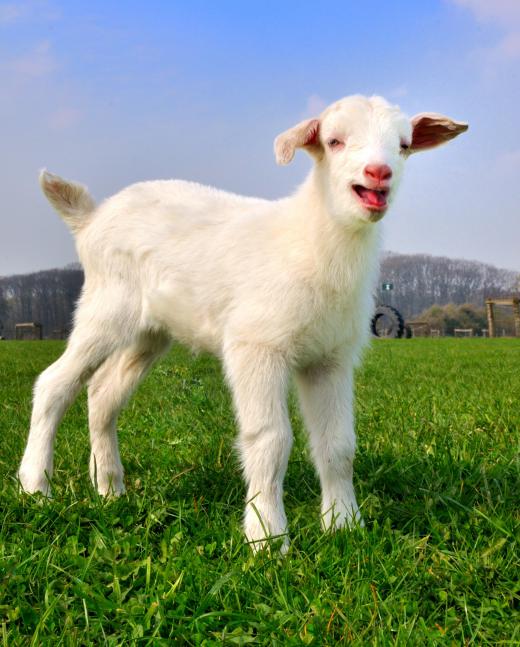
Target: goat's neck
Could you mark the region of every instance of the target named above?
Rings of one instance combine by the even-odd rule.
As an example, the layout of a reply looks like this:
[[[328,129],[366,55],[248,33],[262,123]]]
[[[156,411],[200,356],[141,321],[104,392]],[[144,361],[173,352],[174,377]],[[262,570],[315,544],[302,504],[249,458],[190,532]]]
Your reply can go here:
[[[313,170],[294,196],[297,212],[302,219],[300,231],[306,239],[306,246],[312,250],[317,278],[340,291],[350,288],[370,289],[372,283],[376,280],[379,267],[380,235],[380,225],[376,223],[364,223],[353,217],[351,222],[339,222],[331,216],[327,209],[327,204],[322,185],[316,172]]]

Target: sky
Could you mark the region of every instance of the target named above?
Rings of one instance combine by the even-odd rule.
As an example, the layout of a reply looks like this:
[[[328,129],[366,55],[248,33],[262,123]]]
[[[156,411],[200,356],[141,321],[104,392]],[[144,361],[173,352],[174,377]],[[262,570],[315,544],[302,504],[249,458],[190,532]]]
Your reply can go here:
[[[385,248],[394,252],[423,253],[476,260],[520,271],[520,0],[373,0],[309,1],[285,0],[153,1],[0,0],[0,276],[62,266],[77,260],[70,232],[41,195],[36,176],[41,167],[86,184],[99,201],[134,181],[181,177],[236,192],[274,199],[288,194],[305,178],[312,161],[301,151],[287,168],[274,164],[273,138],[303,118],[316,116],[326,105],[348,94],[382,95],[411,115],[424,111],[440,112],[470,124],[470,130],[444,147],[410,157],[401,189],[384,221]]]

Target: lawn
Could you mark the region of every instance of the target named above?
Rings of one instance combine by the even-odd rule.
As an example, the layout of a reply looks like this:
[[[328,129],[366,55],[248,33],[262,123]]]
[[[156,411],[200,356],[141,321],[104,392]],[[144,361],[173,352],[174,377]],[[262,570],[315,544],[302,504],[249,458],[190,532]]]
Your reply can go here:
[[[0,342],[0,625],[1,645],[340,645],[520,645],[520,503],[520,340],[454,339],[375,341],[358,373],[356,394],[358,447],[355,482],[367,528],[322,535],[319,524],[319,485],[308,458],[304,436],[294,397],[291,404],[295,442],[286,479],[286,501],[292,545],[287,557],[265,554],[254,556],[243,542],[240,527],[244,489],[233,447],[235,424],[218,362],[206,356],[194,357],[178,346],[156,366],[120,418],[120,440],[128,493],[118,500],[103,500],[95,494],[88,480],[88,436],[84,395],[67,414],[57,437],[53,501],[18,494],[15,473],[26,440],[32,385],[37,374],[62,352],[63,342]]]

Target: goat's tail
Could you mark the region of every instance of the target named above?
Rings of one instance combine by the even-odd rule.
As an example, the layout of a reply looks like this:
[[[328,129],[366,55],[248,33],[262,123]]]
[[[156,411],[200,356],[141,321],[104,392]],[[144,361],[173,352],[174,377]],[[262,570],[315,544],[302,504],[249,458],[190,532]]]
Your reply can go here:
[[[87,190],[83,185],[73,182],[69,182],[45,170],[41,171],[39,179],[43,191],[48,200],[64,220],[74,234],[81,230],[89,221],[88,215],[94,211],[96,205]]]

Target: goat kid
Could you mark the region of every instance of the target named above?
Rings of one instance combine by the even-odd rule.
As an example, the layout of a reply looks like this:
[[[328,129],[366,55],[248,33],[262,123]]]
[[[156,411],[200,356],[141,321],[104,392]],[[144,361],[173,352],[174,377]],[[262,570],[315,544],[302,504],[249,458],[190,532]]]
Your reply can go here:
[[[412,153],[438,146],[465,131],[468,126],[435,113],[422,113],[410,119],[380,97],[350,96],[331,105],[317,118],[303,121],[274,140],[277,163],[288,164],[299,147],[314,157],[314,167],[305,181],[292,196],[275,201],[243,197],[185,181],[156,181],[133,184],[96,207],[85,188],[44,171],[39,178],[44,193],[73,232],[86,279],[76,311],[74,327],[64,354],[40,375],[36,383],[29,437],[18,475],[23,490],[50,495],[55,432],[62,417],[82,386],[87,382],[91,447],[90,476],[102,496],[125,492],[116,431],[117,414],[155,360],[169,348],[172,338],[220,356],[233,396],[240,431],[238,446],[247,487],[244,527],[247,540],[257,549],[269,538],[280,536],[287,547],[287,522],[283,504],[283,485],[292,439],[286,401],[290,373],[294,374],[314,462],[321,482],[323,527],[335,528],[361,521],[353,485],[355,441],[353,410],[353,369],[368,338],[374,290],[378,275],[379,224],[395,194],[406,158]]]

